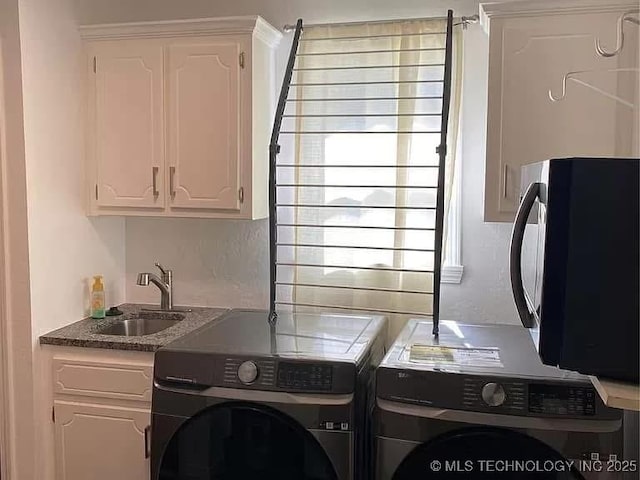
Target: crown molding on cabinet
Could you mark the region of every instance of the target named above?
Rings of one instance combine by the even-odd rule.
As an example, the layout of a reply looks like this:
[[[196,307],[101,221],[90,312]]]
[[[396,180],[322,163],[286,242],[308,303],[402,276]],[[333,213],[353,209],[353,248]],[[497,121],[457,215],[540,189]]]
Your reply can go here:
[[[464,268],[462,265],[444,265],[442,268],[441,282],[451,284],[461,284]]]
[[[79,26],[80,36],[86,40],[99,40],[122,39],[127,38],[196,36],[209,35],[253,34],[271,47],[277,46],[283,34],[259,16],[239,16],[237,17],[227,17],[147,22],[89,25]]]
[[[528,16],[551,15],[559,15],[563,14],[570,15],[575,14],[599,12],[604,13],[611,12],[624,11],[629,9],[638,8],[638,3],[631,1],[612,1],[609,3],[604,3],[608,0],[521,0],[518,1],[481,3],[479,7],[480,13],[480,22],[484,30],[488,33],[489,29],[490,20],[494,18],[524,17]]]

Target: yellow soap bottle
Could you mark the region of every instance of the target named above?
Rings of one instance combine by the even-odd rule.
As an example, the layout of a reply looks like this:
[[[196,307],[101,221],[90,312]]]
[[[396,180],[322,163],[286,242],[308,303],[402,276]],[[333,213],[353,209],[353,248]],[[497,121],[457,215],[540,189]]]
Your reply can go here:
[[[102,275],[93,276],[94,280],[91,291],[91,317],[95,319],[100,319],[105,318],[105,295],[104,288],[103,279]]]

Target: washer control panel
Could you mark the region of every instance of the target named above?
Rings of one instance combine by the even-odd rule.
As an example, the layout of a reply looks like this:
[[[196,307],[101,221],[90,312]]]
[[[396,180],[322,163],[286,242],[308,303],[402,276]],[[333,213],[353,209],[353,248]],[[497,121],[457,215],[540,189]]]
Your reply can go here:
[[[245,361],[238,367],[237,374],[238,378],[243,384],[248,385],[253,383],[258,377],[259,371],[258,367],[255,362],[251,361]]]
[[[252,360],[236,358],[226,358],[224,364],[224,368],[222,380],[224,385],[237,387],[239,386],[254,387],[258,388],[273,387],[275,383],[275,362],[270,360]]]
[[[463,394],[462,403],[464,407],[470,410],[487,411],[500,410],[506,413],[522,414],[526,412],[526,384],[523,382],[484,380],[476,377],[466,377],[463,383]]]
[[[335,365],[303,362],[294,362],[255,358],[241,358],[227,357],[224,362],[224,368],[222,378],[222,386],[273,391],[310,392],[325,392],[338,391],[342,388],[339,380],[340,372],[334,371]]]
[[[533,383],[506,380],[502,381],[482,380],[474,378],[468,378],[464,380],[463,393],[463,406],[469,409],[526,415],[561,416],[579,417],[596,415],[596,391],[588,386]]]
[[[482,398],[485,403],[490,406],[494,407],[502,405],[506,399],[506,393],[504,388],[501,384],[493,382],[489,382],[482,387],[481,394]]]
[[[593,388],[571,386],[540,384],[529,384],[528,395],[528,408],[530,413],[550,415],[593,416],[595,413],[596,393]]]
[[[299,363],[280,362],[278,366],[277,377],[277,387],[285,389],[311,391],[331,391],[332,385],[333,370],[331,365]]]
[[[396,368],[383,365],[377,369],[376,382],[376,394],[379,399],[430,407],[474,412],[517,416],[584,419],[596,418],[617,420],[621,417],[619,411],[608,408],[603,404],[594,388],[586,379],[573,379],[521,378],[515,377],[462,374],[414,368]]]

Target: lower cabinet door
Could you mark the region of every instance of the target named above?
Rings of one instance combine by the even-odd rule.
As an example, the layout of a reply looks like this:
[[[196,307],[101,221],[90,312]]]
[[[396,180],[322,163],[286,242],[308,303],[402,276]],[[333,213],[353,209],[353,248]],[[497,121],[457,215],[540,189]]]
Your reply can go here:
[[[55,415],[56,467],[57,480],[149,480],[149,463],[147,452],[147,447],[149,440],[145,438],[150,422],[150,409],[101,405],[62,401],[54,401]]]

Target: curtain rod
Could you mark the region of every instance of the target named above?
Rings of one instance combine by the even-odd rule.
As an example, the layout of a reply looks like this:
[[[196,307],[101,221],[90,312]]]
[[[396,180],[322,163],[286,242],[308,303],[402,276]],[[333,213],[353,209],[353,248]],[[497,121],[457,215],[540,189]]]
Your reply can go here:
[[[421,18],[407,18],[401,19],[379,20],[369,21],[347,22],[312,24],[304,25],[308,27],[324,27],[333,26],[338,27],[374,24],[372,25],[396,22],[421,21],[424,20],[446,20],[448,17],[425,17]],[[479,14],[468,16],[463,16],[455,19],[459,21],[453,25],[462,25],[464,29],[470,24],[474,24],[479,22]],[[291,24],[286,24],[283,28],[284,33],[285,32],[295,31],[296,26]]]

